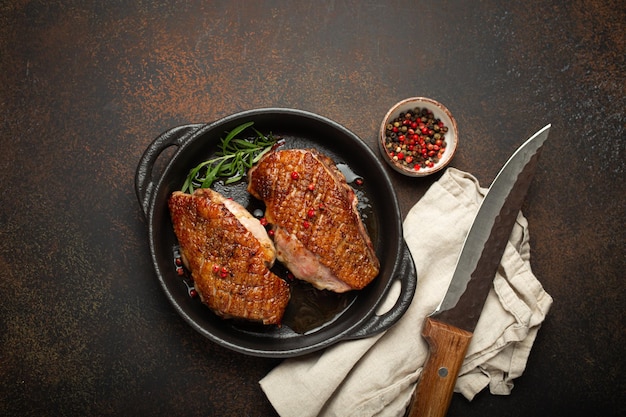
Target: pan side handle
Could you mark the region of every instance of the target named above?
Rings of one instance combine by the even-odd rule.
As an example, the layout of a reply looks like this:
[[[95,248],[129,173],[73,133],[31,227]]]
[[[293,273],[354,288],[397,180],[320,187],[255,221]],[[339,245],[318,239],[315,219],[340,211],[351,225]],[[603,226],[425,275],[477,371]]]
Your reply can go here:
[[[347,334],[344,338],[345,340],[366,338],[375,335],[388,329],[396,323],[408,309],[413,299],[417,283],[417,272],[410,252],[405,242],[403,240],[403,253],[399,266],[395,272],[394,279],[399,281],[401,285],[400,293],[396,302],[392,308],[382,315],[372,314],[366,322],[352,333]],[[386,294],[388,294],[392,285],[389,285]]]
[[[151,195],[155,185],[153,175],[154,166],[158,158],[164,150],[171,146],[175,146],[179,147],[187,141],[200,127],[204,126],[204,124],[190,124],[172,128],[164,132],[155,139],[144,152],[137,166],[135,177],[135,192],[145,217],[148,213]]]

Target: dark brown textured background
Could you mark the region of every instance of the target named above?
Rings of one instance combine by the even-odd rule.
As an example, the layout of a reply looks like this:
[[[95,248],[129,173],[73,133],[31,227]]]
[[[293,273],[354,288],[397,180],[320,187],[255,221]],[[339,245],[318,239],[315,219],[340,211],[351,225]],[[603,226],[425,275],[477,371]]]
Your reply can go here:
[[[248,357],[226,350],[202,338],[175,314],[157,283],[149,256],[146,225],[132,188],[136,164],[147,145],[162,131],[180,124],[211,121],[234,112],[259,107],[292,107],[319,113],[348,127],[374,148],[377,128],[388,107],[407,96],[425,95],[445,103],[458,120],[461,144],[451,166],[474,173],[486,187],[515,148],[547,122],[553,126],[524,210],[530,222],[533,269],[555,302],[540,332],[525,372],[509,397],[496,397],[484,391],[471,403],[456,394],[448,416],[625,416],[625,260],[626,2],[610,1],[363,1],[227,1],[19,0],[0,2],[0,389],[0,415],[116,416],[149,415],[272,416],[273,412],[257,383],[279,360]],[[436,178],[407,179],[392,173],[404,215]]]

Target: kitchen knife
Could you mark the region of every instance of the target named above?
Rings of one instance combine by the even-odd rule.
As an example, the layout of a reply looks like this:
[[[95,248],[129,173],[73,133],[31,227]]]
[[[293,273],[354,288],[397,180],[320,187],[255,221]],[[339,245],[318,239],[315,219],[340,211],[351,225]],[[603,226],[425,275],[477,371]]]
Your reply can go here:
[[[548,136],[550,125],[546,125],[520,146],[503,167],[489,189],[481,204],[463,245],[447,292],[437,309],[425,319],[422,334],[429,346],[429,354],[416,388],[408,413],[408,417],[442,417],[446,415],[453,393],[456,381],[475,328],[492,284],[510,235],[534,174],[541,149]]]

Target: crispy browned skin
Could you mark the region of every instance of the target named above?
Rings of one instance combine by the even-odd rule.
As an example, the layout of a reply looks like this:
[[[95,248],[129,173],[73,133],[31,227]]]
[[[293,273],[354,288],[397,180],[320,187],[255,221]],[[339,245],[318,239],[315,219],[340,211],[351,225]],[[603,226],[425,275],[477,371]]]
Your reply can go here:
[[[274,247],[269,248],[252,234],[223,203],[224,197],[211,190],[198,190],[192,195],[174,191],[168,202],[175,233],[178,239],[186,266],[190,269],[195,287],[203,302],[218,315],[225,317],[237,317],[270,324],[279,324],[290,297],[288,284],[268,269],[274,260]]]
[[[317,287],[339,292],[363,288],[377,276],[380,267],[371,242],[357,210],[357,199],[352,189],[331,159],[315,150],[292,149],[270,152],[254,167],[250,170],[248,192],[266,203],[266,219],[273,224],[278,259],[287,265],[296,277],[310,282]]]

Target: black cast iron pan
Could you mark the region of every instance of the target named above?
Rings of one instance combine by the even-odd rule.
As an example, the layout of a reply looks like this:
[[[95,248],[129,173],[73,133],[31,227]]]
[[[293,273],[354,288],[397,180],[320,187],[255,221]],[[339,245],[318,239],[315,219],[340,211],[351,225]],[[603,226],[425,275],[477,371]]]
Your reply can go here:
[[[385,169],[369,147],[353,133],[337,123],[313,113],[292,109],[268,108],[245,111],[208,124],[192,124],[173,128],[163,133],[150,144],[138,164],[135,180],[136,193],[147,222],[152,260],[161,286],[177,312],[197,331],[217,344],[249,355],[269,357],[294,357],[315,351],[341,341],[368,337],[388,329],[406,312],[413,298],[417,280],[415,268],[402,234],[402,218],[395,193]],[[348,173],[347,178],[353,173],[363,178],[362,185],[352,184],[360,203],[359,209],[381,263],[380,275],[365,289],[342,295],[316,290],[304,283],[292,281],[292,297],[282,326],[264,326],[219,318],[197,299],[189,296],[189,282],[176,273],[174,260],[177,244],[167,206],[167,199],[173,191],[179,190],[189,170],[210,157],[227,132],[242,124],[253,121],[255,130],[283,138],[287,148],[315,148],[329,156]],[[242,204],[251,211],[264,207],[246,192],[246,182],[227,186],[216,184],[214,188]],[[400,294],[392,309],[382,314],[376,312],[395,281],[400,284]],[[162,158],[168,159],[161,174],[155,167]]]

